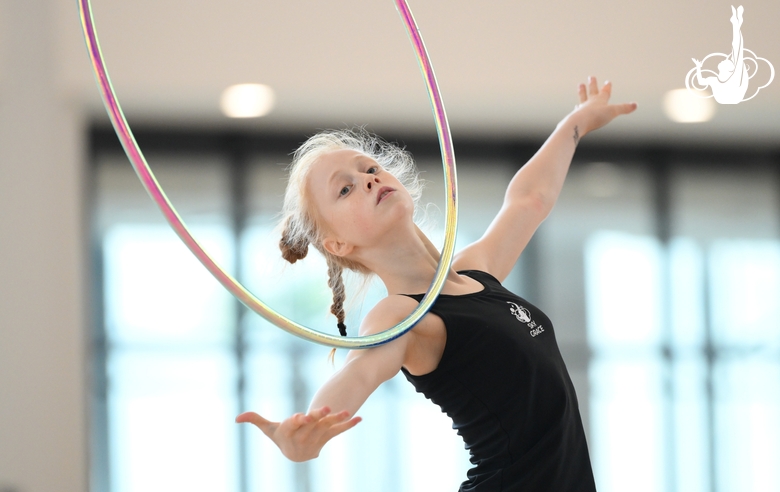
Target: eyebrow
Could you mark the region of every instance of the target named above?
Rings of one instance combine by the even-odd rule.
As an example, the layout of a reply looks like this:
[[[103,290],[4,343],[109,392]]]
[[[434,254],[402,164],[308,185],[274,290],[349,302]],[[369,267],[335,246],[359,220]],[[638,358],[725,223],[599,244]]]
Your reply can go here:
[[[332,172],[330,176],[327,181],[326,186],[331,187],[333,182],[339,175],[343,174],[343,170],[337,170]],[[363,159],[368,157],[361,153],[356,154],[350,161],[354,162],[359,164]]]
[[[328,189],[333,188],[333,183],[336,179],[336,178],[342,174],[343,174],[342,171],[338,170],[332,173],[330,177],[327,181],[326,186]]]

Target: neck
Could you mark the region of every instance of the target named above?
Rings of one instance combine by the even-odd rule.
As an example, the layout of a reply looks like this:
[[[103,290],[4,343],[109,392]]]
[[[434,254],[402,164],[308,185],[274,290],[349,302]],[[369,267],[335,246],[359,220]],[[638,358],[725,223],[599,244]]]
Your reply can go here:
[[[397,294],[416,294],[426,292],[434,278],[440,257],[440,253],[429,239],[413,222],[410,227],[403,227],[404,231],[394,230],[392,236],[379,247],[368,250],[356,251],[355,259],[379,276],[390,295]],[[447,283],[459,282],[460,278],[455,271],[450,268],[447,279]]]

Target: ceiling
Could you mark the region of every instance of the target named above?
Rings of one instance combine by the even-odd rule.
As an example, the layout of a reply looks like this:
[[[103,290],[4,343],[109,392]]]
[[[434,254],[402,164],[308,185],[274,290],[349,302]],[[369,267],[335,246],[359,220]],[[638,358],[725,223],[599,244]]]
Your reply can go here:
[[[364,124],[375,130],[434,132],[430,107],[411,45],[392,0],[283,0],[92,0],[96,26],[115,89],[131,122],[302,129]],[[596,134],[592,138],[708,142],[772,143],[780,141],[780,80],[775,80],[752,100],[736,105],[718,105],[714,120],[697,124],[673,123],[662,114],[662,99],[667,90],[684,87],[685,74],[694,66],[691,58],[701,59],[711,52],[731,52],[731,3],[719,0],[632,2],[614,0],[525,2],[513,1],[409,0],[430,53],[454,134],[544,136],[577,103],[576,86],[589,75],[614,81],[613,101],[638,101],[638,111]],[[86,105],[97,118],[103,115],[83,44],[75,2],[59,1],[58,84],[68,98]],[[743,33],[746,47],[780,68],[780,1],[757,0],[745,6]],[[269,116],[247,121],[228,120],[219,113],[219,95],[227,85],[244,82],[266,83],[276,89],[277,105]]]

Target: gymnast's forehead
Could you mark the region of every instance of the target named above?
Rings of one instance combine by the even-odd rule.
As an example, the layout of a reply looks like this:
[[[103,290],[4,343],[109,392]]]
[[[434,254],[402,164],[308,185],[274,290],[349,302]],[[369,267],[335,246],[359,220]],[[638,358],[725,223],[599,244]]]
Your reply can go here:
[[[318,169],[333,172],[337,172],[339,168],[343,168],[347,169],[353,167],[358,168],[366,164],[377,165],[376,160],[362,152],[352,149],[335,149],[333,150],[325,151],[312,162],[311,171]]]

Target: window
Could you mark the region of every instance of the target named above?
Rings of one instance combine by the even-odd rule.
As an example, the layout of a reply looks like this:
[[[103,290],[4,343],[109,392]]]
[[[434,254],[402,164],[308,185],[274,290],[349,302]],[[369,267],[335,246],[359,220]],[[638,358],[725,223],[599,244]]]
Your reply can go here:
[[[557,339],[578,394],[599,491],[773,491],[780,488],[780,473],[775,465],[780,441],[780,246],[777,176],[770,166],[738,154],[714,156],[703,165],[672,149],[662,155],[586,145],[579,149],[560,200],[504,284],[546,311],[555,325]],[[275,420],[306,409],[315,389],[335,370],[327,363],[328,348],[301,341],[272,326],[240,305],[206,272],[164,222],[108,131],[96,131],[93,138],[95,271],[96,296],[94,490],[116,492],[187,490],[215,492],[367,490],[455,491],[470,465],[461,441],[444,415],[400,376],[383,385],[359,412],[365,422],[327,445],[319,459],[301,464],[289,463],[257,429],[232,423],[238,412],[251,409]],[[313,249],[303,262],[288,266],[279,256],[274,225],[284,187],[284,168],[299,139],[210,133],[196,135],[151,131],[138,136],[161,183],[194,234],[222,265],[269,305],[302,323],[336,333],[324,262]],[[539,145],[475,141],[457,147],[461,206],[458,246],[477,239],[501,205],[507,181]],[[436,143],[414,139],[410,145],[429,184],[422,203],[430,202],[424,227],[434,242],[441,245],[441,173]],[[353,334],[363,314],[384,294],[381,283],[348,282],[347,327]]]

